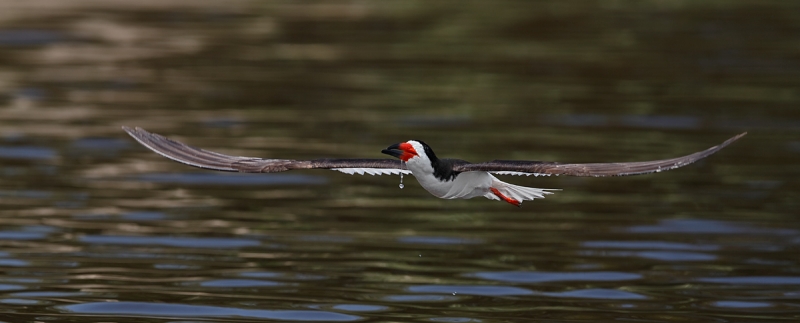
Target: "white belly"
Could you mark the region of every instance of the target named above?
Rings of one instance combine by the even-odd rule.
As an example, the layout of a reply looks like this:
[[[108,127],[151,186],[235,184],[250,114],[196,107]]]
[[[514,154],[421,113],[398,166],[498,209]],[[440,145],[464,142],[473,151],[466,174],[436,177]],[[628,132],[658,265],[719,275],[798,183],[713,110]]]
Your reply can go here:
[[[450,181],[442,181],[434,176],[434,171],[428,158],[423,155],[409,159],[405,164],[423,188],[436,197],[447,199],[467,199],[486,195],[493,183],[494,177],[488,173],[480,171],[460,173],[456,178]]]
[[[436,197],[447,199],[467,199],[486,195],[491,187],[493,178],[488,172],[465,172],[458,175],[454,180],[443,182],[431,175],[425,176],[415,176],[420,183],[422,187]]]

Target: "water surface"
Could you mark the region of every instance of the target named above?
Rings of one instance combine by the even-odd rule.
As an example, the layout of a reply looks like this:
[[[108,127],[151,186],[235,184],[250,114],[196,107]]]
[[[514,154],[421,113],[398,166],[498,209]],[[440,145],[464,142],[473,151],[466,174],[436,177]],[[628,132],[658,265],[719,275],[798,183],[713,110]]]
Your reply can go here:
[[[287,321],[444,322],[591,322],[614,321],[681,322],[786,322],[800,319],[800,226],[797,215],[800,168],[800,65],[797,60],[798,8],[793,2],[733,1],[714,3],[678,1],[570,3],[559,1],[428,2],[230,1],[216,3],[176,0],[121,3],[45,1],[3,3],[0,20],[0,321],[228,322]],[[506,177],[518,185],[564,189],[520,208],[484,199],[450,201],[433,198],[408,176],[401,190],[399,176],[355,176],[323,170],[254,175],[208,172],[173,163],[139,146],[122,132],[120,126],[139,126],[201,147],[230,154],[271,158],[382,157],[380,149],[408,139],[424,139],[441,156],[470,160],[523,159],[574,162],[633,161],[673,157],[705,149],[746,130],[748,136],[706,160],[678,170],[626,178]]]

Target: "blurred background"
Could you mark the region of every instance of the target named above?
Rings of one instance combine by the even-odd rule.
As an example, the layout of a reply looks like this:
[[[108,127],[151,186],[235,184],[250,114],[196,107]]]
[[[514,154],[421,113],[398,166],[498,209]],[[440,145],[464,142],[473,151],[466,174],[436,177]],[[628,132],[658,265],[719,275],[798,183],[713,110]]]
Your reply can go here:
[[[0,2],[0,320],[12,322],[44,320],[142,322],[197,320],[496,322],[543,320],[578,322],[611,320],[765,322],[800,318],[800,236],[798,186],[800,168],[800,3],[789,1],[512,1],[363,1],[29,0]],[[196,170],[167,160],[137,145],[119,127],[138,126],[200,147],[229,154],[272,158],[382,157],[381,148],[410,139],[423,139],[441,156],[475,161],[521,159],[569,162],[613,162],[670,158],[709,148],[740,132],[750,134],[705,161],[667,173],[621,178],[503,178],[517,185],[565,189],[519,208],[483,199],[450,201],[433,198],[408,176],[403,190],[398,176],[352,176],[323,170],[245,176]]]

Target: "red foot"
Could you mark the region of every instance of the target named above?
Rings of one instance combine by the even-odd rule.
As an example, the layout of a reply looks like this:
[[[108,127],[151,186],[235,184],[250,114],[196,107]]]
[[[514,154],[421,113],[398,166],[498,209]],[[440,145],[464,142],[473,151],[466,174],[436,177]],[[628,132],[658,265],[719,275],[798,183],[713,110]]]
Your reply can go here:
[[[497,189],[492,187],[491,189],[490,187],[491,192],[501,199],[502,200],[508,203],[518,207],[521,207],[521,201],[516,200],[508,197],[504,195]]]

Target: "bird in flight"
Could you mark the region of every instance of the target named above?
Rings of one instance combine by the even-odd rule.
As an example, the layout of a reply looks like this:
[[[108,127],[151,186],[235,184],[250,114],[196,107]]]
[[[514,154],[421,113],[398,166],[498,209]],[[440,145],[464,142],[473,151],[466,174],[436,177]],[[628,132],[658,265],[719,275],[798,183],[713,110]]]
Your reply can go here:
[[[308,160],[272,159],[226,155],[189,146],[137,127],[131,128],[123,126],[123,130],[144,146],[165,157],[184,164],[209,170],[251,173],[271,173],[302,169],[330,169],[348,174],[393,175],[413,175],[423,187],[434,196],[445,199],[467,199],[482,196],[492,200],[500,200],[519,207],[523,201],[541,198],[555,190],[519,186],[501,181],[493,175],[557,176],[561,175],[598,177],[636,175],[672,170],[692,163],[711,155],[744,136],[746,132],[735,136],[718,145],[699,152],[680,157],[660,160],[636,162],[568,164],[550,162],[514,160],[497,160],[480,163],[472,163],[457,159],[438,158],[427,144],[419,140],[411,140],[389,146],[380,152],[400,159],[332,159],[328,158]]]

